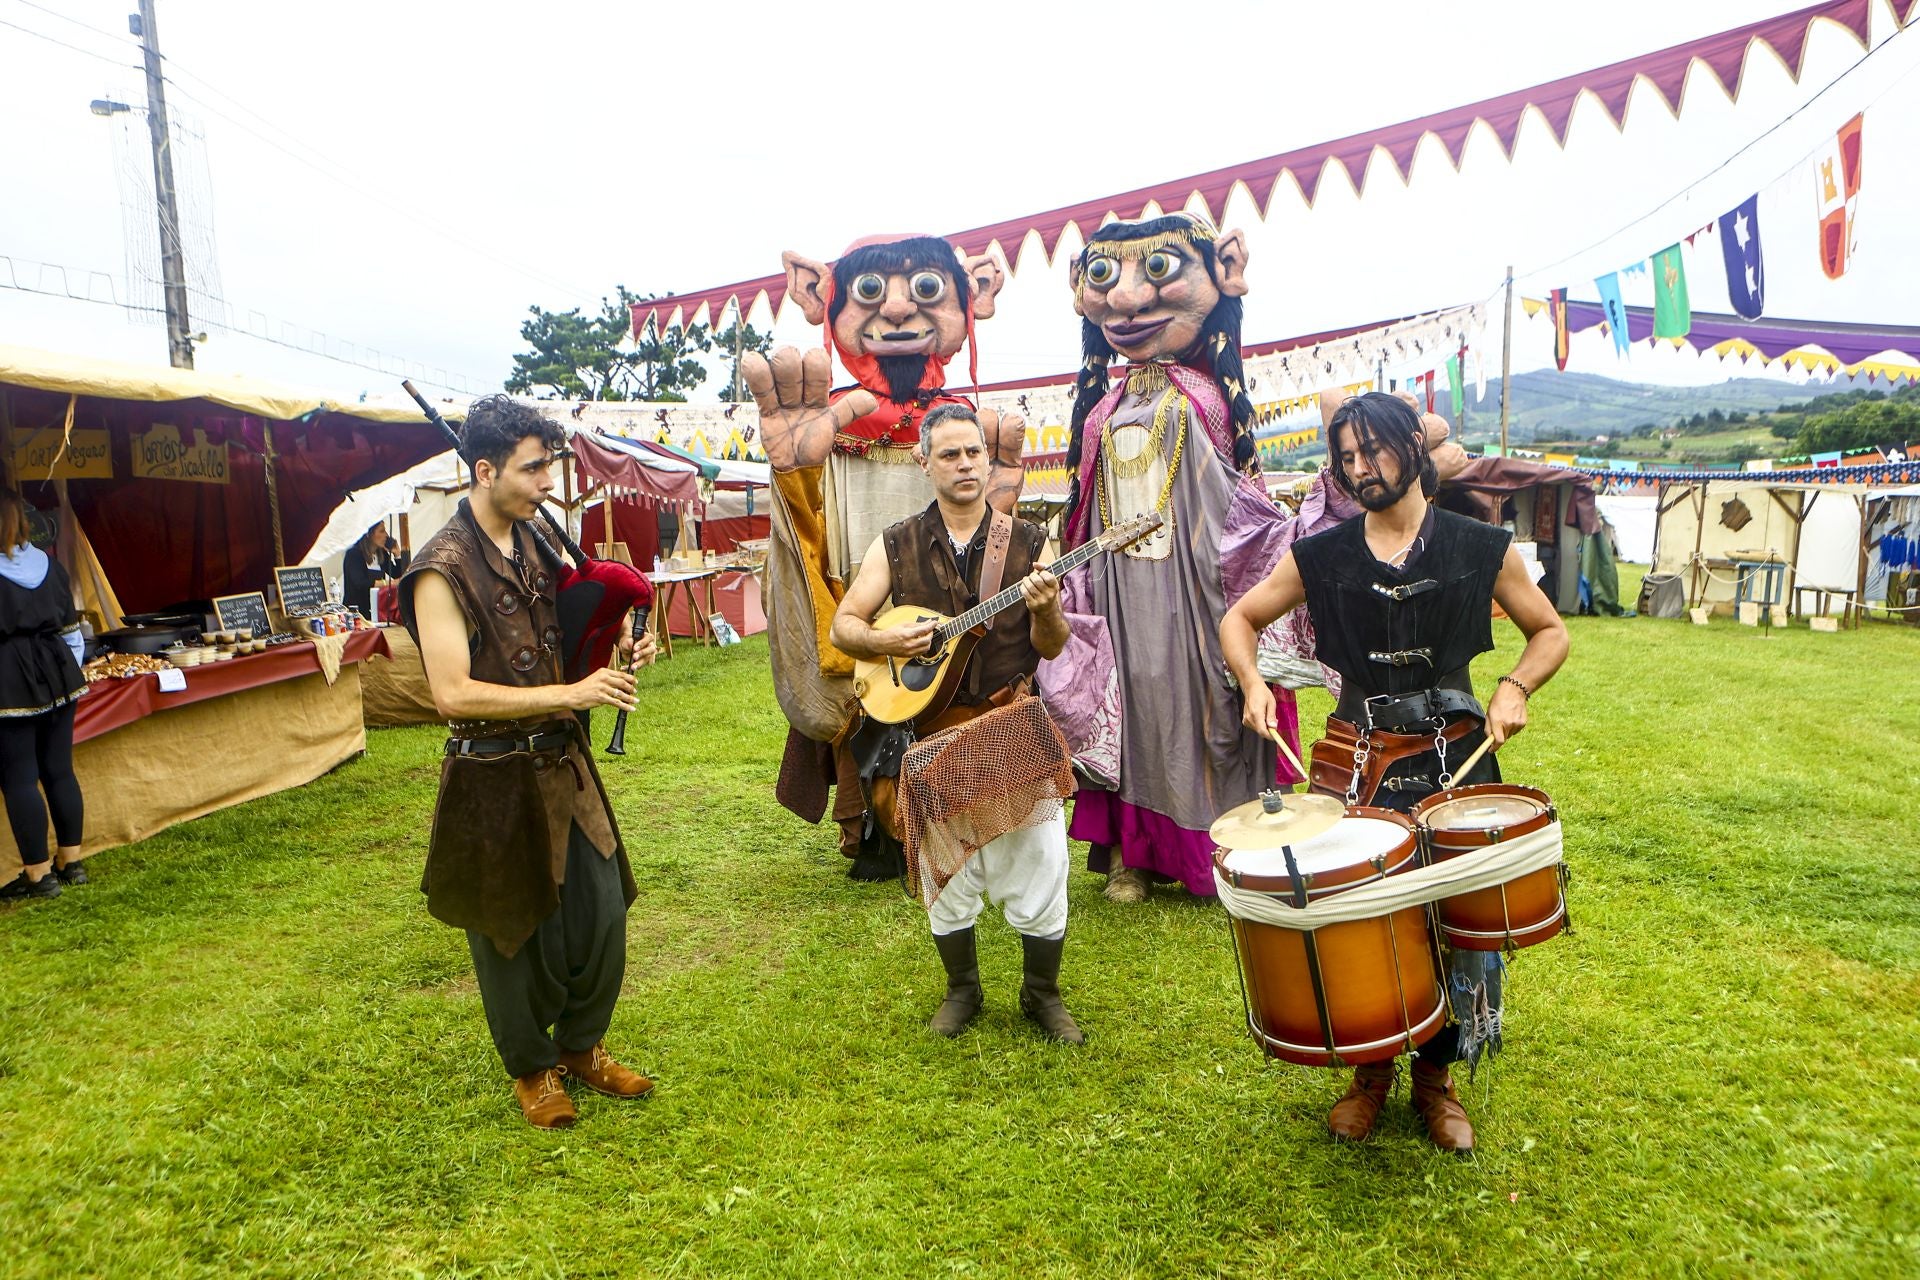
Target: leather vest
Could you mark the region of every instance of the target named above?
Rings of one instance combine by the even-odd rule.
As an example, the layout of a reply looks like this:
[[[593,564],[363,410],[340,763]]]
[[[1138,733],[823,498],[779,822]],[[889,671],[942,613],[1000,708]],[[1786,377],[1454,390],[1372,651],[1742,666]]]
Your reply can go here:
[[[891,572],[893,603],[937,609],[951,618],[979,603],[978,586],[986,556],[986,538],[991,518],[983,518],[969,546],[964,573],[957,559],[936,501],[920,514],[889,527],[882,536]],[[996,616],[979,642],[954,702],[962,706],[981,703],[1023,676],[1033,676],[1041,658],[1031,642],[1031,623],[1027,607],[1021,603]],[[1044,547],[1045,531],[1036,524],[1015,517],[1000,589],[1014,586],[1032,570]]]
[[[558,904],[571,829],[575,824],[602,855],[619,858],[627,903],[636,893],[615,822],[578,720],[564,712],[517,721],[450,721],[450,734],[457,738],[512,738],[561,727],[572,736],[565,745],[542,751],[511,751],[482,756],[449,756],[444,760],[423,886],[436,919],[486,935],[503,954],[511,957]],[[417,645],[420,639],[413,595],[423,573],[437,573],[448,583],[467,621],[471,678],[480,682],[524,688],[563,684],[561,638],[556,606],[558,555],[528,524],[514,525],[515,556],[510,559],[479,529],[464,498],[454,517],[421,548],[400,582],[401,617]]]

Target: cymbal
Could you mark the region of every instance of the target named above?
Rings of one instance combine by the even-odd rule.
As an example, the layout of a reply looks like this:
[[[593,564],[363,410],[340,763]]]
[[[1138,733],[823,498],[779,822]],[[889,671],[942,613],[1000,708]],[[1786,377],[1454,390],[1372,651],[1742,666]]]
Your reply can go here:
[[[1269,790],[1259,798],[1234,808],[1219,817],[1210,827],[1210,835],[1215,844],[1228,850],[1253,850],[1274,849],[1301,842],[1333,827],[1345,814],[1345,805],[1337,798],[1311,793],[1297,793]]]

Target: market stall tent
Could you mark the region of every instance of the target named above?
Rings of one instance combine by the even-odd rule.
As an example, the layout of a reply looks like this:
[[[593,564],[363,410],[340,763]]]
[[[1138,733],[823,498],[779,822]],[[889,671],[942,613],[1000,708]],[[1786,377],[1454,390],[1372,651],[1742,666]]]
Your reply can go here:
[[[126,611],[139,612],[270,586],[275,564],[289,564],[311,545],[345,496],[385,480],[444,450],[445,438],[410,406],[340,402],[241,377],[119,363],[0,345],[0,425],[7,426],[12,478],[29,502],[45,511],[64,506],[77,518]]]

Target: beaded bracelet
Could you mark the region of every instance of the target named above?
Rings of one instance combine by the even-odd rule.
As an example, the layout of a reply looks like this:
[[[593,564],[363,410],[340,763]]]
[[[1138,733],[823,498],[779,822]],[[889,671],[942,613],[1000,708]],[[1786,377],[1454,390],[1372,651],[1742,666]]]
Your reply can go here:
[[[1520,690],[1524,700],[1530,700],[1532,690],[1526,685],[1511,674],[1499,676],[1497,683],[1507,683],[1511,684]]]

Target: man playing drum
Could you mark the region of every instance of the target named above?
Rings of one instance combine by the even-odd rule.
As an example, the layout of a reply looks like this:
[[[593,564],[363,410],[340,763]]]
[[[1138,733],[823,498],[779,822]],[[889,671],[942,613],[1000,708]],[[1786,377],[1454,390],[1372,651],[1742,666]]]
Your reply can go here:
[[[895,604],[921,606],[952,617],[977,603],[1002,579],[1018,583],[1023,602],[998,616],[974,653],[952,708],[920,729],[923,733],[966,722],[1022,695],[1041,659],[1059,654],[1069,639],[1057,579],[1043,568],[1044,532],[1038,525],[990,511],[986,498],[990,459],[981,422],[966,405],[940,405],[922,420],[919,462],[932,482],[936,500],[923,513],[889,527],[872,545],[833,619],[832,643],[856,659],[907,659],[927,653],[934,625],[923,622],[877,630],[871,623],[891,594]],[[930,904],[930,926],[948,978],[946,996],[929,1025],[939,1035],[958,1036],[983,1005],[973,928],[988,895],[1001,905],[1008,923],[1021,933],[1025,965],[1020,1007],[1052,1039],[1078,1044],[1084,1038],[1060,998],[1058,980],[1066,926],[1068,853],[1064,820],[1056,802],[1045,820],[1008,830],[978,847]],[[1042,740],[1030,756],[1053,751],[1060,774],[1068,771],[1065,746],[1041,714]],[[972,771],[992,777],[997,761]]]
[[[1364,508],[1363,516],[1297,542],[1266,578],[1228,611],[1221,628],[1223,652],[1245,695],[1244,722],[1270,734],[1277,719],[1273,699],[1256,666],[1256,635],[1298,605],[1307,604],[1316,625],[1317,658],[1343,677],[1341,695],[1311,764],[1313,790],[1344,797],[1345,802],[1406,812],[1440,789],[1499,779],[1491,754],[1466,777],[1449,773],[1485,739],[1496,749],[1527,725],[1527,701],[1566,661],[1569,637],[1554,608],[1535,585],[1507,530],[1433,507],[1437,478],[1415,410],[1391,395],[1371,393],[1345,401],[1334,414],[1328,438],[1335,483]],[[1447,1067],[1498,1045],[1499,953],[1449,950],[1447,984],[1454,1020],[1421,1046],[1412,1063],[1413,1099],[1437,1147],[1471,1151],[1474,1136]],[[1395,1063],[1362,1064],[1328,1120],[1336,1138],[1365,1139],[1395,1079]],[[1485,711],[1472,694],[1470,659],[1493,648],[1490,605],[1496,601],[1527,638],[1518,664],[1499,680]]]

